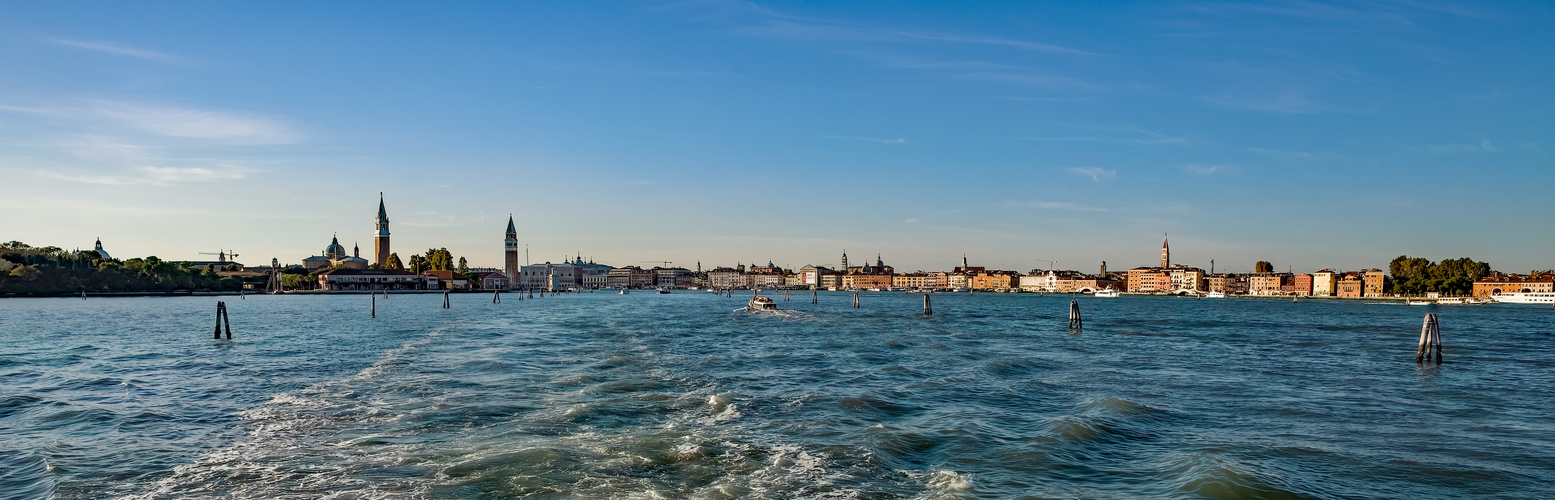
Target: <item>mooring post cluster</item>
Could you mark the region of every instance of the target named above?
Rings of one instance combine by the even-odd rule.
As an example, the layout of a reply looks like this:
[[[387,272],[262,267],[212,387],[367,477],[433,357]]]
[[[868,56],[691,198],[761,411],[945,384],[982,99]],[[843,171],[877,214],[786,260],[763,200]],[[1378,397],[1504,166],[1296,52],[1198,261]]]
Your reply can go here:
[[[227,311],[224,301],[218,301],[216,313],[216,322],[214,334],[214,338],[218,340],[222,339],[223,324],[225,323],[226,327],[226,338],[230,340],[232,336],[230,325],[230,319],[228,318]]]
[[[855,290],[852,297],[852,304],[853,308],[858,309],[860,308],[860,296],[859,292]]]
[[[500,291],[494,291],[493,299],[492,299],[494,304],[500,304],[501,302]]]
[[[818,292],[816,288],[811,288],[812,294],[812,304],[818,304]]]
[[[930,300],[930,293],[924,293],[923,298],[923,313],[926,317],[933,314]]]
[[[450,291],[445,290],[443,297],[443,302],[442,307],[446,309],[451,308],[450,297]]]
[[[1072,329],[1081,329],[1083,321],[1078,303],[1076,299],[1072,299],[1069,310],[1068,320],[1069,328]]]
[[[1435,313],[1429,313],[1425,316],[1417,351],[1416,363],[1429,362],[1434,351],[1436,365],[1442,363],[1441,341],[1438,317]]]

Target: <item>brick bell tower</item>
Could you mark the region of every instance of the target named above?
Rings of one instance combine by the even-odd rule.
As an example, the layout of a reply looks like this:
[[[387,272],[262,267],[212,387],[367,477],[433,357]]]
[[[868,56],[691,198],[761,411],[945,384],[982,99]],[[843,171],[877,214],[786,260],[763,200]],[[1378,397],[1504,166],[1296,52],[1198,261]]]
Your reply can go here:
[[[520,282],[519,277],[520,270],[518,258],[518,241],[517,234],[512,215],[511,213],[506,231],[504,243],[505,257],[504,261],[505,265],[504,270],[509,279],[510,287],[517,288]]]
[[[374,264],[380,268],[388,263],[390,252],[390,242],[389,221],[387,217],[383,199],[383,193],[380,193],[380,207],[375,221],[376,227],[376,233],[374,237]]]

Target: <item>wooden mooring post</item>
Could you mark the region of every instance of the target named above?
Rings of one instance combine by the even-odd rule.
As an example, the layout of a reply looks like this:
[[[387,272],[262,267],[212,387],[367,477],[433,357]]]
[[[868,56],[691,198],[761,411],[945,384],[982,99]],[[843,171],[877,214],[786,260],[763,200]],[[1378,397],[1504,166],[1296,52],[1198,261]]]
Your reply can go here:
[[[450,295],[450,290],[445,290],[443,297],[443,302],[442,307],[446,309],[451,308]]]
[[[811,288],[812,294],[812,304],[818,304],[818,292],[816,288]]]
[[[929,316],[933,314],[931,304],[930,295],[926,292],[923,296],[923,313],[925,316]]]
[[[790,301],[790,291],[788,290],[784,290],[784,301],[786,302]]]
[[[371,317],[376,318],[376,300],[377,294],[371,294]]]
[[[1424,319],[1415,363],[1429,362],[1434,351],[1436,364],[1442,364],[1441,341],[1438,317],[1435,313],[1427,313]]]
[[[1082,318],[1079,306],[1077,300],[1072,299],[1069,310],[1068,320],[1069,328],[1074,329],[1078,329],[1082,328]]]
[[[858,309],[860,308],[860,293],[856,290],[854,290],[852,298],[852,302],[853,308]]]
[[[496,304],[500,304],[501,302],[500,291],[494,291],[493,299],[493,303]]]
[[[232,337],[231,329],[226,307],[224,301],[218,301],[216,313],[216,323],[214,333],[214,338],[218,340],[222,339],[223,324],[226,323],[226,338],[230,340]]]

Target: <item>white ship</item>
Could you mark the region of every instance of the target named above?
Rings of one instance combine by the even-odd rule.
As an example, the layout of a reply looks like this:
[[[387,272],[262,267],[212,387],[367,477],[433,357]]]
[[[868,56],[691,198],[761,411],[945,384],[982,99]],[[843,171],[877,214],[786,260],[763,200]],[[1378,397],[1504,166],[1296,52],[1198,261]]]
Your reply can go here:
[[[1524,304],[1555,304],[1555,293],[1547,292],[1532,292],[1520,293],[1507,293],[1492,295],[1489,297],[1496,302],[1501,303]]]
[[[765,296],[756,295],[747,303],[747,311],[777,311],[777,306],[773,300]]]
[[[1095,292],[1093,297],[1115,298],[1120,296],[1120,292],[1117,290],[1110,287],[1109,288]]]
[[[1226,298],[1226,293],[1219,291],[1208,292],[1205,296],[1205,298]]]

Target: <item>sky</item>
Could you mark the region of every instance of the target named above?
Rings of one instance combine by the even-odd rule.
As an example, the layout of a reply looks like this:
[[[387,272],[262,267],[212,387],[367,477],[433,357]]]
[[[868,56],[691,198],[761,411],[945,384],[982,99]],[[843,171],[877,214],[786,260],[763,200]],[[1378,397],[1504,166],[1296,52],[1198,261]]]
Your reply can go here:
[[[1124,268],[1157,264],[1163,235],[1170,234],[1173,262],[1242,273],[1263,259],[1283,270],[1384,268],[1393,257],[1475,258],[1507,272],[1551,268],[1555,131],[1555,5],[1544,2],[768,2],[672,1],[640,2],[3,2],[0,12],[0,241],[89,249],[96,237],[117,258],[209,259],[200,253],[233,248],[245,264],[294,263],[321,252],[333,236],[370,254],[379,192],[391,216],[392,248],[403,258],[440,246],[478,266],[501,267],[503,233],[511,213],[533,263],[580,255],[610,265],[836,264],[845,249],[852,260],[881,258],[899,270],[945,270],[961,262],[1004,270]]]

